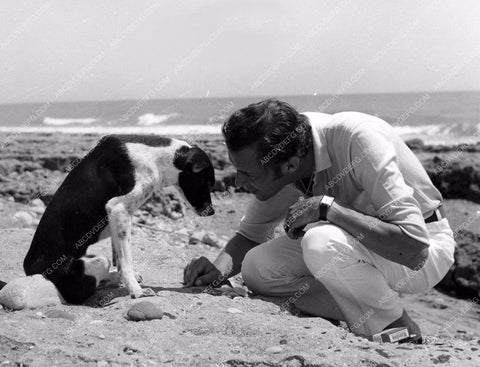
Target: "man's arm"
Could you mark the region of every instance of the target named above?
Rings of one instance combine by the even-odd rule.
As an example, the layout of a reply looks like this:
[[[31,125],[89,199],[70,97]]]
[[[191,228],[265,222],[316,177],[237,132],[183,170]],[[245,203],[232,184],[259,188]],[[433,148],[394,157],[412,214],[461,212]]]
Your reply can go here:
[[[376,218],[358,212],[335,200],[327,213],[327,220],[349,232],[355,239],[374,252],[390,261],[406,266],[413,270],[419,270],[428,258],[428,245],[413,238],[405,234],[398,225],[382,221]]]
[[[241,272],[241,264],[247,252],[258,244],[237,233],[227,244],[223,251],[219,255],[213,264],[205,257],[194,259],[188,264],[184,271],[184,283],[186,287],[197,286],[205,286],[214,282],[220,283],[224,280]]]
[[[239,234],[236,234],[227,244],[223,251],[219,255],[213,263],[223,276],[231,277],[237,274],[241,271],[241,266],[244,258],[247,252],[254,247],[258,245],[258,243],[254,242]]]

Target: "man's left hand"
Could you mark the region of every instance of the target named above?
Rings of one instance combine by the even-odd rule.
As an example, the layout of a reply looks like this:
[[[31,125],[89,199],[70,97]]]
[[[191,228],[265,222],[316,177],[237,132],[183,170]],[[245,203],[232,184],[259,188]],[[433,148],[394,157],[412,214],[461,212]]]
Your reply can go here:
[[[295,203],[290,207],[284,223],[284,228],[288,237],[292,239],[296,239],[303,236],[304,234],[303,228],[310,223],[313,223],[319,221],[319,206],[323,195],[317,196],[306,199],[301,199]]]

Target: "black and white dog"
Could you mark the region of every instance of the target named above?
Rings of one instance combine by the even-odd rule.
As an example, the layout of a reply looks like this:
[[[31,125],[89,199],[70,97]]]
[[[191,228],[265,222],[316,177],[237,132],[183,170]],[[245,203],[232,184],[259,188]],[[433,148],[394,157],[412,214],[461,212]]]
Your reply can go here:
[[[155,294],[150,290],[141,288],[133,268],[131,245],[131,216],[160,186],[176,185],[199,215],[204,216],[215,214],[211,204],[210,190],[215,181],[212,163],[204,151],[179,140],[151,135],[110,135],[103,138],[69,173],[52,198],[41,219],[23,264],[26,275],[41,274],[54,283],[62,296],[68,303],[79,304],[93,295],[100,282],[109,278],[110,261],[104,256],[86,255],[87,247],[110,235],[112,240],[113,261],[119,271],[119,276],[133,298]]]

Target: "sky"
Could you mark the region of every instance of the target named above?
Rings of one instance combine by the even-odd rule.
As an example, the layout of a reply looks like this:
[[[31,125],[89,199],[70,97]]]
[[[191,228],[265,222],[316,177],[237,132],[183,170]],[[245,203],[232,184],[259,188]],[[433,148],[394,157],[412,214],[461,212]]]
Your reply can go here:
[[[115,100],[147,98],[178,98],[331,94],[380,93],[426,91],[480,90],[480,2],[476,0],[428,0],[424,1],[344,0],[327,1],[313,0],[179,0],[169,1],[125,0],[81,1],[59,0],[2,0],[0,8],[0,103]]]

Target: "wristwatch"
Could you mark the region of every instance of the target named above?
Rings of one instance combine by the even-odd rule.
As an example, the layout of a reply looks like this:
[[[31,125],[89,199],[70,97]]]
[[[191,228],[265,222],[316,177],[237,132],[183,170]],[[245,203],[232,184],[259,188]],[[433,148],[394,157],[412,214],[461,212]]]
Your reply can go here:
[[[334,197],[323,195],[323,196],[320,202],[319,209],[319,220],[326,221],[327,221],[327,213],[329,209],[333,203],[335,199]]]

